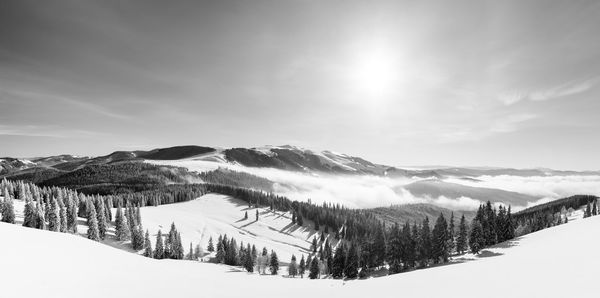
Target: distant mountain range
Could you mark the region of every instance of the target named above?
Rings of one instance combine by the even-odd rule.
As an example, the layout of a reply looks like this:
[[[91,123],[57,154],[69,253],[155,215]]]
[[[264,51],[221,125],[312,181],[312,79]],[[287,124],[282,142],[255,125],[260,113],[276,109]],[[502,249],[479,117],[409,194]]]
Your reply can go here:
[[[406,169],[373,163],[362,158],[329,151],[316,151],[288,145],[278,146],[268,146],[252,148],[233,148],[225,149],[190,145],[156,149],[147,151],[117,151],[104,156],[94,157],[82,157],[70,155],[62,155],[33,158],[0,158],[0,175],[10,175],[33,169],[39,169],[62,171],[72,171],[89,165],[108,164],[125,161],[144,160],[177,160],[186,159],[233,163],[249,167],[275,168],[292,171],[311,172],[319,172],[335,174],[363,174],[394,177],[417,177],[426,178],[459,177],[497,176],[501,175],[524,176],[581,175],[599,175],[600,171],[560,171],[549,169],[522,169],[502,168],[448,167],[417,169]]]

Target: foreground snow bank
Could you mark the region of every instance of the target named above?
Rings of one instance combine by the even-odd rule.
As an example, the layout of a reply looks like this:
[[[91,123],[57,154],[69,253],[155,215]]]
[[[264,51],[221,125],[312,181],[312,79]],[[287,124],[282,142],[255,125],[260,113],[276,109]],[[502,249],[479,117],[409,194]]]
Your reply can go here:
[[[250,275],[226,266],[188,261],[158,260],[149,259],[76,236],[24,228],[17,225],[0,223],[0,234],[5,244],[0,245],[0,274],[2,297],[227,297],[365,297],[374,295],[378,297],[585,297],[597,297],[597,277],[600,272],[600,260],[595,254],[600,248],[600,215],[530,234],[515,241],[485,250],[477,260],[364,281],[320,280],[316,281],[267,276]]]

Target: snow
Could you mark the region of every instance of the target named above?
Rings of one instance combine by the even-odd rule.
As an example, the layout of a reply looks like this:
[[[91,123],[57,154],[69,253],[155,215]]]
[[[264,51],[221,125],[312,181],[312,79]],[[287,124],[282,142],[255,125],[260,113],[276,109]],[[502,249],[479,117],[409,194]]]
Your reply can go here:
[[[3,297],[172,297],[308,297],[364,297],[374,295],[378,297],[482,297],[482,293],[487,297],[597,297],[597,276],[600,271],[600,260],[591,253],[600,250],[600,238],[596,236],[600,229],[600,215],[540,231],[483,251],[475,260],[464,256],[461,263],[362,281],[319,280],[295,279],[244,273],[233,267],[190,261],[155,260],[142,257],[73,235],[30,229],[0,222],[0,233],[4,241],[11,239],[11,245],[0,245],[0,277]]]
[[[289,262],[293,253],[299,259],[302,254],[308,254],[314,235],[319,236],[315,232],[310,221],[306,220],[303,227],[291,224],[291,213],[273,212],[266,208],[259,208],[259,221],[255,220],[256,208],[249,208],[247,202],[227,196],[218,194],[208,194],[191,201],[154,207],[150,206],[140,208],[143,227],[149,230],[153,243],[159,228],[165,235],[169,230],[173,221],[181,235],[183,245],[187,253],[189,249],[189,243],[200,244],[205,251],[211,235],[215,244],[219,235],[227,234],[228,237],[234,237],[239,245],[243,241],[244,245],[248,244],[253,245],[260,251],[264,247],[277,253],[281,262]],[[248,214],[248,220],[243,219],[246,210]]]

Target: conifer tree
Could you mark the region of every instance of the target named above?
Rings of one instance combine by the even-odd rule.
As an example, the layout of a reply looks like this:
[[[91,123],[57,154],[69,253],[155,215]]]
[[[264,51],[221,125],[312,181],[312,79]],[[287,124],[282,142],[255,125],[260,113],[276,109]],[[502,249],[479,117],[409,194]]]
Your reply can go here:
[[[594,216],[598,214],[597,205],[597,201],[595,198],[593,201],[593,205],[591,213],[592,216]]]
[[[259,212],[257,207],[256,212],[256,221],[260,220],[259,219]]]
[[[202,256],[202,252],[200,244],[198,244],[195,246],[194,255],[194,260],[197,260],[201,258]]]
[[[26,199],[26,202],[24,208],[24,219],[23,226],[33,228],[35,228],[37,224],[36,225],[36,220],[37,216],[35,207],[33,201],[30,199]]]
[[[68,231],[68,226],[67,209],[61,201],[59,201],[59,208],[60,228],[60,232],[65,233]]]
[[[302,279],[305,272],[306,266],[304,255],[302,255],[299,265],[298,270],[299,268],[298,272],[300,275]]]
[[[194,258],[194,252],[192,242],[190,242],[189,250],[187,255],[187,259],[189,260],[193,260]]]
[[[419,251],[419,258],[423,266],[426,266],[431,258],[432,245],[431,240],[431,235],[430,231],[429,220],[426,216],[421,227],[421,231],[419,236],[420,240]]]
[[[244,218],[242,219],[247,220],[248,218],[248,213],[249,212],[245,211]]]
[[[106,214],[105,205],[102,199],[98,200],[97,208],[98,206],[97,215],[98,224],[100,239],[104,240],[106,236],[107,229],[107,225]]]
[[[447,223],[442,213],[440,215],[437,219],[432,234],[432,257],[435,264],[437,264],[441,260],[443,263],[448,262],[448,238],[449,240],[448,232],[448,228]]]
[[[44,210],[42,206],[43,205],[41,202],[37,202],[36,205],[36,215],[35,219],[36,227],[34,227],[38,229],[45,230],[46,228],[46,223]]]
[[[70,195],[67,207],[67,221],[68,231],[72,233],[77,233],[77,203],[70,199]]]
[[[271,251],[271,256],[269,266],[270,271],[272,275],[276,275],[278,273],[279,267],[279,263],[277,255],[274,251]]]
[[[153,257],[153,253],[150,239],[148,230],[146,230],[144,238],[144,256],[147,257],[151,258]]]
[[[212,236],[209,239],[207,250],[209,252],[213,252],[214,250],[214,248]]]
[[[93,204],[89,204],[88,208],[87,226],[88,224],[87,238],[95,241],[99,241],[100,240],[98,227],[97,216],[95,208]]]
[[[478,220],[474,219],[472,222],[471,230],[469,238],[469,245],[472,253],[477,254],[478,254],[481,249],[483,248],[485,241],[484,237],[483,236],[483,231],[482,226],[479,222]]]
[[[4,196],[4,201],[2,205],[2,217],[1,221],[7,223],[14,224],[15,222],[15,218],[14,205],[13,201],[11,197],[8,193],[9,192],[5,191]]]
[[[48,214],[47,219],[48,217],[48,230],[53,231],[60,231],[60,219],[58,203],[57,204],[56,198],[52,198],[51,200],[50,207],[47,214]]]
[[[454,214],[452,211],[451,216],[448,225],[448,243],[447,247],[448,249],[448,253],[451,254],[453,253],[456,247],[456,242],[455,244],[456,239],[455,234],[455,221]]]
[[[359,257],[357,248],[353,241],[352,243],[351,241],[350,247],[348,250],[345,262],[344,273],[344,274],[347,278],[352,279],[357,278],[358,274],[359,262]]]
[[[465,216],[463,214],[460,221],[459,228],[459,232],[458,237],[456,243],[456,249],[459,254],[462,254],[467,248],[467,239],[468,235]]]
[[[317,246],[318,246],[316,237],[313,237],[312,245],[313,253],[316,253],[317,251]]]
[[[165,257],[164,247],[162,233],[160,229],[157,234],[154,253],[154,258],[157,259],[164,259]]]
[[[582,217],[586,218],[591,216],[591,207],[589,201],[586,206],[586,208],[584,212],[584,216]]]
[[[387,253],[388,251],[388,257],[389,270],[390,274],[400,273],[402,269],[402,261],[404,250],[399,227],[397,223],[395,223],[390,232]]]
[[[310,263],[310,267],[309,278],[312,279],[317,279],[319,276],[319,262],[317,258],[313,258],[311,262]]]
[[[288,267],[288,275],[292,277],[295,277],[298,273],[297,265],[296,261],[296,257],[293,255],[292,255],[290,263]]]
[[[343,276],[343,272],[346,264],[345,263],[346,259],[344,246],[341,242],[337,247],[334,254],[332,266],[331,271],[332,277],[336,278],[340,278]]]

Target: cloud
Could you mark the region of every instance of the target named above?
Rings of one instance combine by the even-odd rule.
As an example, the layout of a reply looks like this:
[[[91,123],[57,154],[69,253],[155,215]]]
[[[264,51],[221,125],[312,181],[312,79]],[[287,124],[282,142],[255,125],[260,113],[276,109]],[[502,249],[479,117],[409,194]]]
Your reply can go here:
[[[525,177],[517,176],[501,175],[499,176],[484,176],[474,177],[480,182],[469,181],[462,179],[447,179],[448,182],[459,183],[476,187],[484,187],[500,189],[531,195],[552,200],[578,194],[587,194],[600,196],[600,176],[592,175],[544,176],[535,176]]]
[[[527,100],[534,101],[544,101],[585,92],[594,87],[599,80],[599,78],[590,79],[568,82],[563,84],[540,90],[526,91],[514,91],[502,94],[498,96],[498,99],[506,105],[512,105],[518,102]]]
[[[88,137],[92,137],[102,135],[104,134],[102,133],[91,131],[75,129],[65,129],[61,127],[54,125],[4,125],[0,124],[0,135],[13,136],[41,137],[58,138]]]

